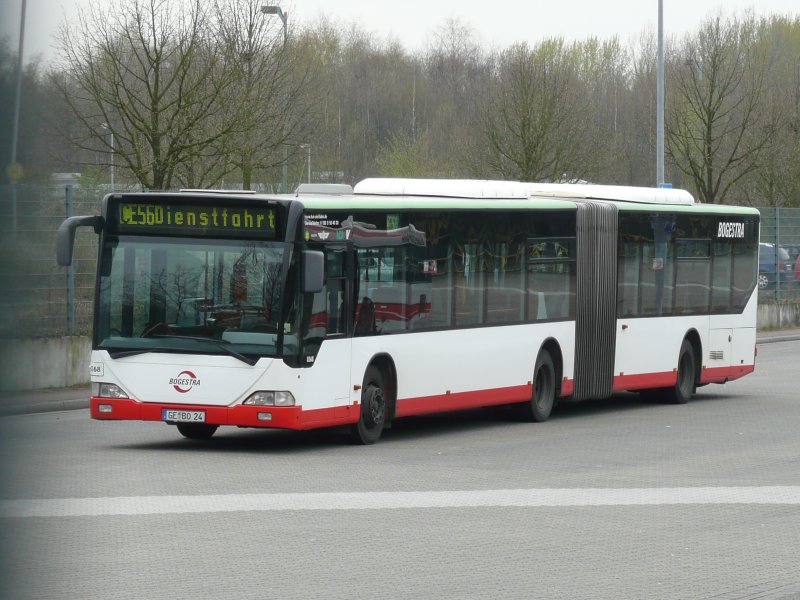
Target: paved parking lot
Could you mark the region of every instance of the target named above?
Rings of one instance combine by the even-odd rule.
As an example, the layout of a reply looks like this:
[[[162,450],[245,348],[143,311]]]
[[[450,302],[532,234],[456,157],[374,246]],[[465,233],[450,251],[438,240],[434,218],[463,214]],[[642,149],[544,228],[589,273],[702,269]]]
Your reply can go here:
[[[190,442],[162,423],[94,423],[84,409],[0,418],[0,439],[6,464],[0,507],[0,539],[4,540],[2,598],[182,598],[187,596],[245,598],[724,598],[800,598],[800,435],[796,371],[800,341],[762,345],[755,374],[727,385],[702,387],[696,400],[682,407],[643,402],[634,394],[619,395],[608,401],[562,406],[546,424],[517,423],[485,410],[399,421],[374,447],[354,447],[336,432],[290,432],[225,429],[208,442]]]

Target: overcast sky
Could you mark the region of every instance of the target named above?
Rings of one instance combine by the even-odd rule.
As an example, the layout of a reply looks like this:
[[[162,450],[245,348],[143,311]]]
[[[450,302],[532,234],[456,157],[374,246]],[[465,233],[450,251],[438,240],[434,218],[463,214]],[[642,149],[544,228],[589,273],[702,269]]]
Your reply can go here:
[[[391,36],[400,41],[410,51],[423,50],[435,31],[452,18],[474,29],[479,43],[485,47],[505,47],[516,41],[535,42],[549,36],[562,36],[568,39],[582,39],[594,35],[602,39],[618,34],[624,42],[648,29],[655,31],[657,27],[658,0],[293,0],[280,3],[289,14],[290,23],[296,26],[311,23],[323,16],[341,23],[358,22],[365,30],[385,39]],[[664,0],[665,34],[680,36],[695,29],[703,19],[720,11],[727,15],[740,14],[750,7],[757,15],[778,14],[800,16],[800,0]],[[38,54],[49,60],[56,57],[51,38],[64,17],[74,19],[78,5],[87,5],[90,0],[27,0],[27,7],[24,54],[26,61]],[[18,47],[21,0],[0,0],[0,33],[8,38],[13,49]],[[106,2],[121,0],[100,0]]]

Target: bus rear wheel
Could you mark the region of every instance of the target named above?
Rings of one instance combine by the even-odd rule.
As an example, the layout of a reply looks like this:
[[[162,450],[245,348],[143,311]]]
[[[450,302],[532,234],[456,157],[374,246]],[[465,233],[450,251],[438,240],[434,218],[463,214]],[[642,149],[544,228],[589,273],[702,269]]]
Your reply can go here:
[[[360,414],[358,422],[351,427],[351,438],[355,443],[365,445],[373,444],[380,438],[386,422],[387,410],[387,401],[386,390],[383,373],[372,364],[366,370],[362,387]]]
[[[679,354],[676,384],[671,388],[666,388],[664,396],[669,403],[678,404],[686,404],[695,392],[696,388],[696,366],[693,346],[689,340],[685,339],[682,344]]]
[[[695,392],[697,376],[694,348],[688,339],[684,339],[680,349],[676,377],[676,382],[673,387],[645,389],[639,391],[640,396],[644,399],[650,401],[658,401],[673,404],[686,404]]]
[[[537,358],[534,370],[532,396],[531,400],[521,405],[521,413],[524,420],[532,422],[544,422],[549,418],[555,402],[556,388],[555,366],[548,350],[541,350]]]
[[[176,426],[179,432],[185,437],[189,439],[210,439],[214,434],[219,426],[200,423],[176,423]]]

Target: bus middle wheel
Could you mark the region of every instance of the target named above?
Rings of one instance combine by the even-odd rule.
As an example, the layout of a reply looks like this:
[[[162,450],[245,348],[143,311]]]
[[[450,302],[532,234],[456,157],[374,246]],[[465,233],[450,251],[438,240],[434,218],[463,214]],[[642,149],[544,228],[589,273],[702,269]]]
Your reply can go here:
[[[555,402],[556,388],[556,380],[554,363],[549,352],[543,349],[538,355],[534,370],[532,396],[531,400],[521,405],[523,419],[532,422],[544,422],[549,418]]]

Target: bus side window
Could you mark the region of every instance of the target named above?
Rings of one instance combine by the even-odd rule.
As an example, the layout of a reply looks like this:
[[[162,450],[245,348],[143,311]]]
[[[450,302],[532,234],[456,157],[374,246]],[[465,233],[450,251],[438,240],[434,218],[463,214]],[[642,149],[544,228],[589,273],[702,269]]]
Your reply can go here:
[[[529,321],[575,318],[575,237],[543,237],[529,239],[527,247],[527,282],[528,316]]]
[[[344,334],[346,329],[346,316],[344,313],[344,280],[340,278],[329,279],[325,293],[327,294],[326,313],[327,311],[327,326],[326,331],[328,335]]]

